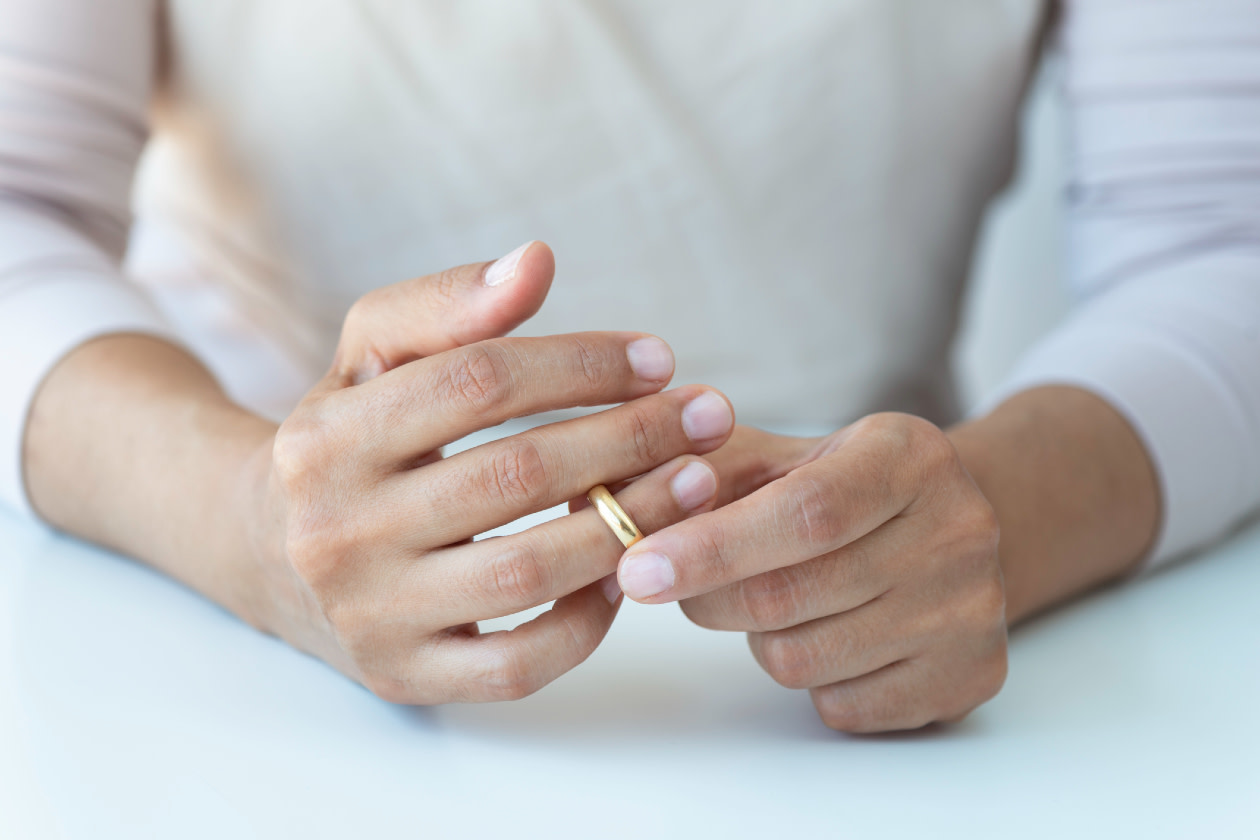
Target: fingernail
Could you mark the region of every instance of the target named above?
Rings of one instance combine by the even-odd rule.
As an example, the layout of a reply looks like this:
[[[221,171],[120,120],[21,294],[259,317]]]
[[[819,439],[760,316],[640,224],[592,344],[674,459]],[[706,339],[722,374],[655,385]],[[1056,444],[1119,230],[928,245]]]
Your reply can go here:
[[[631,368],[640,379],[651,381],[666,381],[672,376],[674,369],[674,356],[667,344],[657,337],[647,337],[630,342],[625,349]]]
[[[671,491],[683,510],[690,511],[700,507],[711,499],[716,494],[717,486],[716,475],[708,465],[699,461],[693,461],[687,465],[674,476],[670,483]]]
[[[707,391],[687,404],[682,413],[682,423],[685,432],[691,440],[701,441],[719,437],[727,433],[733,425],[733,417],[730,407],[724,399],[712,391]]]
[[[654,596],[672,587],[675,580],[674,570],[668,558],[656,553],[644,552],[628,557],[622,561],[619,574],[620,583],[623,590],[629,597],[639,600]]]
[[[600,581],[601,590],[610,604],[615,604],[622,595],[622,591],[618,582],[616,572],[604,578]]]
[[[515,275],[520,259],[533,243],[532,241],[521,245],[505,256],[488,266],[484,274],[484,281],[487,286],[498,286],[512,279]]]

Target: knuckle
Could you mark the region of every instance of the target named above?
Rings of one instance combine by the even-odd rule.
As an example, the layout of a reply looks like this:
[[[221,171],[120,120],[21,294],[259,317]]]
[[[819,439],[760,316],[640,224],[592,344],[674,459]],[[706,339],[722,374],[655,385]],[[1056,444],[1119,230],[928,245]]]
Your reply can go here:
[[[565,618],[562,625],[569,643],[558,648],[553,655],[558,663],[570,662],[575,664],[586,659],[596,648],[602,639],[607,626],[590,620],[586,617],[578,616],[570,616]],[[572,666],[565,666],[566,671]]]
[[[363,672],[360,681],[372,694],[389,703],[401,705],[409,705],[417,703],[417,696],[408,680],[387,672],[374,670]]]
[[[991,575],[996,567],[1000,536],[1000,526],[994,507],[976,490],[969,498],[960,504],[952,503],[941,507],[938,516],[939,523],[934,540],[937,555],[941,560],[973,575]]]
[[[374,291],[366,294],[357,299],[347,310],[343,323],[343,335],[358,337],[365,332],[365,327],[372,321],[372,313],[379,309],[377,302],[381,295],[380,291]]]
[[[819,709],[820,718],[827,727],[833,730],[849,734],[858,734],[867,732],[871,730],[871,724],[864,713],[852,707],[837,702],[833,702]]]
[[[832,687],[813,696],[814,704],[824,724],[833,730],[849,734],[870,734],[893,731],[918,729],[935,721],[939,718],[930,708],[920,705],[913,708],[899,698],[886,698],[881,702],[875,702],[871,697],[863,697],[857,692]]]
[[[552,582],[548,567],[528,544],[518,544],[501,552],[487,565],[485,588],[501,603],[511,607],[524,608],[538,605],[549,600]]]
[[[974,598],[973,612],[981,625],[987,627],[1000,627],[1004,625],[1006,603],[1005,588],[1000,575],[995,572],[988,577],[976,591]]]
[[[1005,632],[1006,591],[1003,576],[997,560],[996,547],[987,541],[981,551],[946,549],[953,552],[952,558],[946,562],[952,567],[944,571],[958,580],[960,588],[953,604],[950,621],[966,621],[968,627],[979,628],[987,632]],[[964,538],[963,543],[974,542],[974,538]]]
[[[320,536],[309,529],[291,529],[285,540],[285,554],[289,564],[296,576],[317,594],[322,585],[329,577],[329,572],[335,564],[331,559],[333,553]]]
[[[322,607],[322,611],[338,643],[344,651],[357,661],[379,654],[381,625],[372,609],[351,599],[341,598],[330,598]]]
[[[915,420],[912,416],[894,412],[883,412],[865,416],[855,424],[855,432],[860,435],[881,438],[898,447],[906,445],[911,440],[910,421]]]
[[[310,468],[311,460],[309,453],[312,447],[304,432],[296,431],[291,423],[286,422],[277,433],[272,448],[272,465],[277,477],[288,487],[300,482]]]
[[[947,562],[974,576],[990,576],[995,572],[1000,538],[1000,528],[995,514],[986,501],[960,508],[954,508],[944,511],[947,518],[939,528],[935,543],[937,552],[942,562]]]
[[[1002,644],[999,650],[993,658],[989,669],[988,680],[984,691],[986,701],[996,696],[1002,690],[1009,675],[1009,659],[1006,645]]]
[[[294,573],[317,595],[330,588],[335,590],[343,581],[348,572],[365,568],[374,546],[380,545],[379,523],[367,517],[348,515],[344,505],[321,499],[300,503],[291,509],[284,544],[287,559]]]
[[[1000,537],[1000,525],[996,511],[986,498],[977,493],[975,501],[969,505],[965,513],[961,518],[965,532],[975,545],[977,550],[987,555],[996,554]]]
[[[941,429],[928,421],[915,417],[911,441],[912,450],[920,462],[927,470],[937,472],[956,472],[962,467],[957,451],[950,440]]]
[[[855,734],[872,731],[877,728],[868,711],[860,705],[855,703],[844,693],[833,689],[813,692],[812,700],[822,722],[829,728],[836,731]]]
[[[830,548],[842,536],[842,524],[835,514],[829,495],[817,481],[810,480],[801,483],[795,490],[790,502],[791,506],[790,521],[795,538],[798,543],[820,550]]]
[[[449,314],[461,300],[459,292],[463,285],[464,269],[460,267],[449,267],[429,277],[424,287],[431,300],[430,302],[436,312]]]
[[[692,534],[692,539],[695,555],[700,560],[695,567],[686,571],[698,589],[708,589],[718,586],[731,583],[729,571],[731,565],[725,554],[725,542],[722,529],[718,527],[698,525]]]
[[[742,581],[739,587],[741,607],[751,626],[746,629],[761,632],[779,630],[797,623],[795,619],[799,604],[797,594],[790,578],[781,571],[772,571]]]
[[[997,695],[1005,684],[1009,670],[1009,661],[1005,643],[989,659],[977,684],[979,696],[975,706],[988,701]]]
[[[646,465],[656,465],[665,459],[667,453],[664,442],[661,438],[658,424],[654,423],[648,411],[640,406],[628,405],[623,408],[624,418],[622,422],[621,439],[627,441],[638,464]]]
[[[476,415],[482,415],[507,402],[511,395],[511,380],[500,348],[491,341],[461,348],[445,369],[446,380],[443,386],[449,401],[460,404]]]
[[[510,655],[508,651],[499,649],[488,655],[488,659],[480,680],[487,696],[492,700],[507,701],[522,699],[536,692],[542,686],[533,670],[529,668],[520,660]]]
[[[940,722],[947,720],[947,716],[939,705],[924,702],[920,697],[917,701],[908,697],[903,702],[902,716],[894,721],[882,720],[882,727],[883,731],[898,730],[916,730]]]
[[[792,634],[780,631],[767,633],[761,637],[761,654],[763,665],[768,674],[779,684],[789,689],[801,689],[810,687],[815,670],[815,658],[811,649]]]
[[[1000,662],[995,661],[984,669],[983,673],[972,680],[966,692],[961,695],[962,700],[949,711],[935,714],[919,725],[924,725],[938,721],[953,723],[959,723],[998,694],[1004,685],[1007,673],[1006,660],[1003,656]]]
[[[580,378],[581,383],[586,391],[602,391],[609,381],[610,368],[604,355],[596,344],[590,340],[580,336],[573,336],[573,351],[576,364],[575,371]]]
[[[495,498],[513,506],[534,506],[541,503],[546,496],[548,485],[548,469],[538,444],[524,434],[505,440],[490,459],[483,482],[487,491]]]
[[[307,506],[289,522],[284,542],[285,556],[292,571],[318,598],[330,587],[335,587],[341,569],[348,565],[347,559],[354,549],[355,541],[345,530],[336,526],[336,517],[328,516],[315,506]]]
[[[323,401],[312,401],[308,400],[299,411],[287,418],[277,431],[272,446],[272,465],[277,477],[287,486],[299,486],[308,478],[321,474],[339,447],[333,420]]]
[[[913,415],[895,412],[885,412],[869,416],[861,422],[865,432],[882,438],[895,449],[913,455],[919,462],[937,465],[943,461],[954,461],[956,454],[952,444],[940,428],[926,419]]]
[[[323,608],[324,615],[338,639],[348,651],[352,652],[361,647],[360,643],[370,635],[372,623],[367,615],[352,600],[341,598],[330,600]]]

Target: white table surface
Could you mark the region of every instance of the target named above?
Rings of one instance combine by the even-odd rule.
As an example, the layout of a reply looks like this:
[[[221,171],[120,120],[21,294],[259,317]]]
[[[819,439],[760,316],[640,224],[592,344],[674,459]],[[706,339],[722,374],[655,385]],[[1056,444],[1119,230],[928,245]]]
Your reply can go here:
[[[0,511],[0,838],[686,837],[1260,837],[1260,527],[1252,527],[1200,559],[1094,596],[1019,629],[1012,636],[1010,677],[1001,695],[959,726],[896,736],[852,737],[831,733],[817,719],[805,693],[781,689],[756,667],[741,636],[692,627],[675,607],[625,606],[604,645],[582,666],[530,698],[513,704],[415,709],[387,705],[320,663],[256,632],[194,594],[131,561],[19,522]]]

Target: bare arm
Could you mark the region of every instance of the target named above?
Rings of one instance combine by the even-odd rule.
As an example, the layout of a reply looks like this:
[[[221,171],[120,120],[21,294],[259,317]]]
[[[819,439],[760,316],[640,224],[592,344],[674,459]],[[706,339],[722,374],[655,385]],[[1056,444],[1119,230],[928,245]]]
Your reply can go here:
[[[265,624],[255,549],[242,525],[258,519],[250,509],[263,497],[251,460],[262,457],[276,428],[233,404],[202,365],[182,349],[157,338],[115,334],[85,344],[61,362],[42,385],[28,421],[24,455],[29,496],[37,512],[53,526],[143,560],[191,586],[257,626]]]

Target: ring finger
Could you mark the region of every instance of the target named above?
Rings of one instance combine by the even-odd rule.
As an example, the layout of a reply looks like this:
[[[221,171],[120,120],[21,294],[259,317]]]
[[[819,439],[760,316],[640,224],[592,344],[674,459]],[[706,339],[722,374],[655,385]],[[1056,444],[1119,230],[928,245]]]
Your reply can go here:
[[[408,589],[443,594],[425,607],[426,620],[443,627],[512,614],[553,600],[613,573],[624,548],[596,511],[588,508],[544,523],[517,534],[477,541],[430,554],[414,566]],[[711,508],[717,489],[717,475],[703,459],[686,455],[655,469],[616,494],[616,499],[645,534]]]
[[[640,475],[683,453],[711,451],[721,445],[733,428],[733,416],[728,402],[715,391],[695,385],[648,397],[589,416],[542,426],[514,436],[486,444],[401,475],[386,484],[379,510],[383,522],[416,522],[415,548],[431,548],[455,543],[517,519],[567,501],[587,491],[593,485]]]

